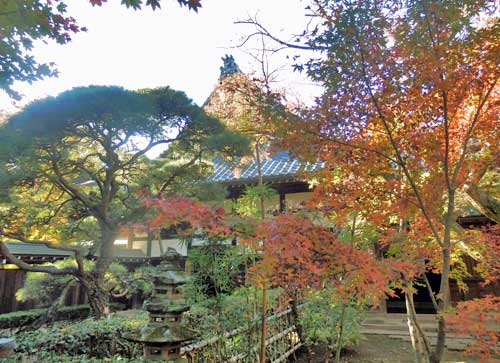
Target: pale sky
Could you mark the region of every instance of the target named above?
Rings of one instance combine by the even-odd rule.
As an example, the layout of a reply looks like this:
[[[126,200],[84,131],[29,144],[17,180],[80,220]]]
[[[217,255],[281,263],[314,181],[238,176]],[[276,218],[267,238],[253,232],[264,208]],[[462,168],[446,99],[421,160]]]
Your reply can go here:
[[[203,103],[213,88],[218,78],[222,55],[231,53],[244,72],[250,72],[256,69],[256,65],[246,53],[239,49],[232,49],[251,28],[232,23],[258,13],[259,20],[275,33],[288,40],[292,34],[301,33],[308,19],[304,16],[306,3],[300,0],[204,0],[202,8],[196,13],[180,7],[176,0],[162,0],[162,9],[154,12],[148,8],[137,12],[120,5],[120,0],[110,0],[101,7],[92,7],[87,0],[69,0],[68,13],[75,17],[80,25],[88,28],[88,32],[75,35],[70,43],[65,45],[49,44],[38,44],[33,53],[38,60],[55,62],[60,73],[59,77],[46,79],[32,84],[16,84],[16,89],[25,95],[21,104],[48,95],[53,95],[76,86],[94,85],[118,85],[130,89],[163,86],[168,86],[183,91],[199,105]],[[288,88],[293,96],[303,98],[306,102],[319,90],[302,76],[293,73],[290,67],[280,72],[281,83],[276,86]],[[12,101],[0,90],[0,110],[12,109]],[[271,67],[277,67],[286,63],[285,54],[273,56]]]

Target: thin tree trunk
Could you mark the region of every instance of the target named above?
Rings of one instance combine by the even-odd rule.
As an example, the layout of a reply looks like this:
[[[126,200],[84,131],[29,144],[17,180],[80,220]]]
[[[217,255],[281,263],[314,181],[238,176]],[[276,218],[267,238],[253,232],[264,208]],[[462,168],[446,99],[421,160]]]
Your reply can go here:
[[[324,363],[329,363],[330,358],[331,354],[331,351],[329,347],[327,347],[325,351],[324,359]]]
[[[337,346],[336,350],[335,363],[340,363],[340,359],[342,346],[343,332],[344,322],[345,318],[346,304],[343,300],[341,303],[342,304],[341,311],[341,315],[339,323],[339,329],[337,339]]]
[[[452,227],[455,222],[455,189],[450,188],[448,192],[448,202],[444,228],[444,234],[441,248],[442,252],[442,267],[441,280],[439,294],[440,297],[438,302],[439,310],[437,315],[438,323],[438,327],[436,345],[435,349],[431,357],[431,363],[440,363],[445,350],[446,330],[446,324],[444,318],[444,313],[446,313],[450,306],[451,299],[449,285],[450,264],[451,260],[450,252],[451,240],[451,231]]]
[[[265,363],[266,359],[266,322],[267,300],[267,290],[265,285],[264,284],[262,291],[262,306],[261,327],[261,335],[260,350],[260,354],[259,358],[261,363]]]
[[[415,363],[427,363],[426,361],[422,343],[413,318],[411,313],[413,301],[411,297],[409,292],[405,292],[405,302],[406,306],[407,322],[409,330],[410,337],[413,349],[415,356]]]
[[[448,309],[450,305],[449,275],[450,265],[450,252],[448,248],[444,248],[442,252],[442,258],[443,266],[441,278],[440,291],[440,298],[438,303],[439,309],[437,316],[438,323],[438,327],[436,345],[435,349],[431,358],[431,363],[440,363],[445,350],[446,330],[446,324],[444,318],[444,314]]]
[[[302,325],[300,322],[299,314],[298,309],[297,298],[293,297],[290,302],[291,312],[296,328],[297,334],[301,342],[305,343],[305,339],[303,331]]]
[[[430,296],[431,301],[435,310],[436,314],[439,312],[439,307],[437,302],[433,291],[430,282],[427,277],[426,272],[423,273],[423,278],[429,294]]]
[[[261,326],[261,332],[260,353],[259,357],[260,363],[265,363],[266,359],[266,334],[267,336],[266,327],[266,322],[267,300],[267,288],[264,282],[262,290],[262,303]],[[258,184],[261,188],[263,185],[262,167],[261,162],[259,146],[259,140],[257,140],[256,145],[256,156],[258,171]],[[260,212],[261,220],[265,220],[265,211],[264,198],[261,194],[260,199]]]

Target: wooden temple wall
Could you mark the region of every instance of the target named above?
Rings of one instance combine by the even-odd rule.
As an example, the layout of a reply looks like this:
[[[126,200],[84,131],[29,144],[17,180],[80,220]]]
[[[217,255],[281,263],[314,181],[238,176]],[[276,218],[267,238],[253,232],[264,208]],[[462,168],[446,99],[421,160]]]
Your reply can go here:
[[[467,286],[467,291],[461,291],[456,281],[450,281],[450,292],[452,300],[455,303],[462,301],[469,300],[487,295],[491,295],[500,296],[500,280],[489,284],[485,284],[483,279],[476,273],[475,268],[477,264],[470,256],[464,256],[462,257],[470,277],[464,278],[464,281]]]

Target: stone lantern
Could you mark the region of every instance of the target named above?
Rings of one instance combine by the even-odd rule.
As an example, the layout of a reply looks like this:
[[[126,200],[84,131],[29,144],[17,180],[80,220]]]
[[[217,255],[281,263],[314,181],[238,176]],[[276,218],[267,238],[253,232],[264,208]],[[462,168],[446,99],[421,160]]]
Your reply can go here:
[[[14,355],[14,350],[16,347],[16,343],[14,339],[12,338],[0,338],[0,359],[5,358],[7,358],[13,355]]]
[[[180,287],[186,283],[189,278],[185,273],[180,266],[180,255],[173,249],[169,248],[166,253],[162,256],[162,260],[158,268],[159,272],[154,277],[154,290],[151,298],[144,305],[149,314],[149,322],[140,332],[126,336],[129,340],[142,343],[144,351],[144,357],[148,359],[159,360],[167,360],[182,361],[180,351],[182,346],[192,339],[193,334],[185,328],[181,326],[182,314],[189,310],[189,306],[185,303],[182,292]]]

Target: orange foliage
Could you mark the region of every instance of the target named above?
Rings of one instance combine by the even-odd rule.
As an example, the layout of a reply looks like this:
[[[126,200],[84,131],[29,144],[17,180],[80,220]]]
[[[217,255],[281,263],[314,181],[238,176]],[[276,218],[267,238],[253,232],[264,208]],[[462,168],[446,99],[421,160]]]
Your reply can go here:
[[[230,233],[230,229],[223,223],[224,209],[210,206],[199,202],[193,199],[176,197],[177,198],[145,198],[144,205],[146,211],[155,210],[154,216],[148,220],[145,224],[132,226],[134,230],[146,230],[147,226],[151,228],[164,228],[182,225],[177,232],[182,235],[192,235],[200,229],[210,237],[225,237]]]
[[[500,38],[498,14],[490,13],[484,1],[476,8],[462,8],[454,2],[435,3],[432,9],[411,4],[406,8],[384,2],[353,2],[349,4],[328,1],[328,6],[317,11],[330,29],[310,41],[323,49],[323,59],[308,69],[311,76],[324,84],[325,92],[303,118],[287,119],[277,126],[281,131],[280,146],[307,160],[318,158],[324,162],[324,169],[316,176],[319,184],[314,193],[316,205],[333,209],[340,220],[354,213],[378,228],[388,241],[398,239],[401,232],[400,221],[409,224],[405,235],[407,251],[417,246],[410,255],[413,260],[432,259],[432,267],[443,270],[440,248],[453,252],[455,246],[450,230],[456,218],[455,201],[457,191],[476,181],[473,177],[476,170],[483,170],[497,162],[500,143],[499,115],[500,111]],[[473,20],[478,12],[490,21],[477,28]]]
[[[311,220],[304,216],[293,214],[283,214],[275,218],[263,221],[257,226],[255,235],[246,243],[254,243],[262,252],[262,259],[256,269],[259,278],[286,289],[311,288],[320,288],[326,286],[335,286],[339,293],[364,299],[370,299],[373,303],[385,296],[384,293],[389,293],[388,282],[393,274],[391,268],[377,261],[372,254],[355,248],[349,244],[339,241],[336,234],[326,227],[315,225]]]
[[[449,326],[449,332],[455,336],[462,336],[472,338],[472,342],[466,347],[466,353],[477,356],[485,363],[491,362],[491,358],[500,358],[500,297],[490,295],[483,298],[459,303],[455,312],[446,316],[446,320]]]

